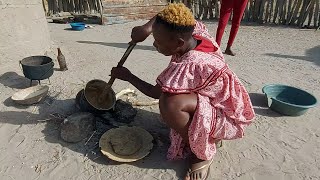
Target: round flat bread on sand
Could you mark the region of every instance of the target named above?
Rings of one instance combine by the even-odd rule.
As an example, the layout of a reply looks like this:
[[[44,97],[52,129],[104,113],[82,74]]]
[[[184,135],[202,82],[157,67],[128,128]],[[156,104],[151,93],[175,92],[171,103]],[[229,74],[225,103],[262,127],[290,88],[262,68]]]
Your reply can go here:
[[[143,129],[139,127],[132,127],[120,126],[122,127],[111,129],[109,130],[102,135],[100,139],[99,144],[102,153],[111,159],[120,162],[131,162],[136,161],[143,158],[148,155],[150,151],[153,147],[153,143],[152,142],[153,138],[150,133]]]
[[[112,147],[115,153],[117,154],[126,156],[131,155],[135,153],[140,149],[142,145],[142,141],[138,134],[137,134],[133,131],[122,131],[121,133],[117,133],[112,135],[110,141]]]

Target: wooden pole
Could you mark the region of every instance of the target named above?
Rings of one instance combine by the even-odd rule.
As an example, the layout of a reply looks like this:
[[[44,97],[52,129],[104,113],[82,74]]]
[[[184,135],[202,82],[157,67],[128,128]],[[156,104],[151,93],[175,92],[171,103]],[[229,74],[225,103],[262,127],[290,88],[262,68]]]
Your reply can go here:
[[[280,6],[280,23],[283,24],[285,23],[286,13],[286,8],[287,0],[282,0]]]
[[[104,14],[103,10],[104,11],[103,7],[102,2],[101,0],[97,0],[99,8],[100,15],[101,21],[100,19],[100,24],[103,25],[104,23],[103,12]]]
[[[313,16],[314,12],[313,14],[315,7],[315,0],[312,0],[310,4],[310,9],[308,15],[308,27],[311,27],[311,24]]]
[[[270,0],[267,0],[266,3],[266,8],[265,13],[263,17],[264,21],[267,22],[268,22],[269,15],[270,11],[269,8],[270,10]]]
[[[296,1],[294,0],[289,0],[288,7],[288,15],[286,21],[286,25],[288,25],[292,17],[293,12],[294,8],[294,3],[296,3]]]
[[[259,14],[259,10],[260,6],[262,0],[255,0],[254,13],[253,20],[256,21],[260,18],[258,18]]]
[[[311,0],[304,0],[303,3],[300,13],[297,24],[299,27],[303,27],[302,26],[304,22],[303,21],[305,18],[304,19],[305,15],[305,14],[307,10]]]
[[[74,0],[70,0],[70,12],[76,13],[74,12],[76,12],[75,9],[75,4]]]
[[[67,12],[68,12],[68,1],[67,0],[63,0],[62,3],[62,11]]]
[[[296,22],[298,13],[302,3],[302,0],[297,0],[297,2],[293,13],[292,18],[289,24],[292,25]]]
[[[275,8],[273,20],[273,23],[277,23],[276,20],[278,19],[279,5],[280,2],[278,2],[282,0],[276,0]]]
[[[96,8],[95,7],[95,1],[94,0],[90,0],[88,1],[89,5],[89,9],[91,14],[95,13]]]
[[[201,18],[205,20],[208,19],[209,10],[208,5],[208,0],[202,0],[203,2],[203,18]]]
[[[314,6],[314,1],[316,0],[311,0],[308,2],[307,3],[304,10],[303,11],[303,12],[300,16],[299,20],[300,22],[298,23],[299,27],[303,27],[304,24],[310,12],[312,6]]]
[[[271,0],[270,7],[270,16],[268,22],[270,23],[272,19],[273,15],[274,5],[274,0]]]
[[[209,0],[209,7],[208,5],[209,12],[209,19],[214,19],[213,13],[214,9],[214,0]]]
[[[263,14],[264,16],[264,11],[265,7],[264,9],[266,2],[266,0],[261,0],[260,4],[261,2],[259,10],[260,11],[259,14],[258,19],[258,23],[261,23],[261,25],[264,21]]]
[[[199,7],[198,18],[202,18],[203,13],[204,11],[203,4],[203,0],[198,0],[199,4]]]
[[[89,14],[89,7],[88,0],[83,0],[84,14]]]
[[[317,25],[319,21],[319,25],[320,24],[319,13],[319,0],[317,0],[315,4],[314,19],[314,25],[315,29],[318,25]]]
[[[58,0],[58,8],[59,12],[63,12],[63,7],[62,0]]]
[[[216,0],[215,0],[215,18],[219,19],[220,17],[220,4],[221,6],[220,1]]]

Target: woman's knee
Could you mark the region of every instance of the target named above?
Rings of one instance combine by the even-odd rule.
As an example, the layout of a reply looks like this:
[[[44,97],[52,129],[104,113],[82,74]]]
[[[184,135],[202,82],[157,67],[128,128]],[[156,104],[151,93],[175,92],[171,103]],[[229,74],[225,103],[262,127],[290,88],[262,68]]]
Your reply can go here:
[[[160,98],[159,105],[161,110],[168,112],[177,112],[181,111],[185,112],[192,113],[195,111],[197,104],[197,95],[193,93],[187,94],[175,94],[163,93]]]
[[[177,95],[167,94],[162,94],[160,98],[159,104],[161,116],[162,116],[162,120],[172,129],[179,133],[185,142],[188,142],[188,132],[189,126],[197,105],[197,96],[194,94],[181,94]]]
[[[161,95],[159,103],[160,111],[163,121],[169,126],[174,129],[178,128],[184,128],[188,123],[189,125],[189,120],[192,118],[197,105],[197,96],[194,94],[181,94],[177,95],[165,93]]]

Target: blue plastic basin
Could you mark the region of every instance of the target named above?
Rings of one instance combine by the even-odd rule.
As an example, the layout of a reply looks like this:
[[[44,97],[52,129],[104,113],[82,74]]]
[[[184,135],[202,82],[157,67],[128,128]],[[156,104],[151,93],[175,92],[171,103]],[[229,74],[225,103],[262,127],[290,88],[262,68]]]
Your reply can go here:
[[[316,106],[317,102],[317,101],[316,97],[309,93],[301,89],[285,85],[277,84],[270,84],[272,85],[268,85],[264,86],[262,90],[265,94],[268,101],[268,106],[273,110],[282,114],[292,116],[299,116],[305,113],[308,109]]]
[[[70,25],[72,29],[72,30],[81,31],[85,29],[85,23],[70,23]]]

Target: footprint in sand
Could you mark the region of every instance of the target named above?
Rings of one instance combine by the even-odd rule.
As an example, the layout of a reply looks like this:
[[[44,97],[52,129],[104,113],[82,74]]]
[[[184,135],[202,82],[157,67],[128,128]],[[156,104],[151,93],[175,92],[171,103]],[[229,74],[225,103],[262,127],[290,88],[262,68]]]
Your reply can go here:
[[[174,179],[174,176],[172,174],[166,173],[165,174],[161,174],[159,179],[164,180],[169,180]]]
[[[156,171],[152,169],[151,169],[147,171],[148,174],[143,177],[143,180],[154,180],[152,179],[157,180],[155,179],[160,180],[170,180],[177,179],[175,175],[173,175],[168,172],[164,170],[158,171]]]

